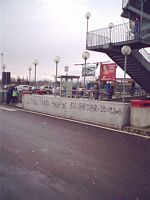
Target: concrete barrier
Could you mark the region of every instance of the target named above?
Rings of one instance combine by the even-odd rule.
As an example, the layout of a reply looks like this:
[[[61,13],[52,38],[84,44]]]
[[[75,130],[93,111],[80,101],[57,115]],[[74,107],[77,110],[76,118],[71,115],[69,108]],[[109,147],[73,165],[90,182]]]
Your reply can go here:
[[[143,128],[150,127],[150,100],[132,100],[131,103],[131,113],[130,122],[131,126],[133,126]]]
[[[7,96],[6,92],[7,91],[0,91],[0,104],[6,103],[6,94]]]
[[[35,95],[31,95],[25,94],[27,95],[24,95],[22,100],[23,106],[23,108],[28,109],[26,110],[36,111],[53,115],[69,118],[86,122],[88,122],[99,125],[120,129],[125,125],[129,125],[130,117],[130,104],[124,104],[116,102],[108,101],[97,101],[93,100],[93,101],[88,100],[68,98],[58,97]]]

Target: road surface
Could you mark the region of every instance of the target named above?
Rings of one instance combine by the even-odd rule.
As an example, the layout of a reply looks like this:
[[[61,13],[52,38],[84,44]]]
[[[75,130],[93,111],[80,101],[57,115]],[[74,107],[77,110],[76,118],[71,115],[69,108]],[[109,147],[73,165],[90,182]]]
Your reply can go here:
[[[0,196],[0,200],[150,200],[150,140],[141,137],[133,136],[115,131],[90,126],[63,120],[10,108],[7,109],[0,107]]]

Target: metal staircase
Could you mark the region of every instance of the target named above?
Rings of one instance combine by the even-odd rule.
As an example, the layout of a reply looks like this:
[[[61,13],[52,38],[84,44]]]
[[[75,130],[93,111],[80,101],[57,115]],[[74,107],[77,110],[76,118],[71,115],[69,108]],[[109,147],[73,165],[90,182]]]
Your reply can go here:
[[[131,55],[128,56],[127,63],[128,63],[127,68],[127,74],[133,78],[134,81],[135,79],[137,83],[142,86],[143,89],[149,93],[150,91],[150,71],[144,67],[143,66],[143,62],[145,66],[148,66],[149,63],[144,59],[143,61],[143,57],[137,50],[133,50]],[[116,62],[117,64],[117,65],[121,66],[122,69],[125,69],[123,68],[124,64],[124,57],[121,52],[115,53],[117,52],[112,52],[108,54],[110,58]]]
[[[148,0],[123,0],[122,6],[123,10],[121,16],[129,19],[130,20],[134,20],[136,16],[137,17],[140,19],[141,32],[141,38],[144,40],[150,40],[150,1]],[[144,37],[142,37],[143,34]]]
[[[141,49],[146,47],[150,47],[150,18],[149,11],[144,12],[145,5],[143,8],[143,12],[139,11],[141,3],[140,5],[141,0],[123,0],[123,11],[122,16],[132,19],[128,17],[136,17],[142,14],[142,19],[143,23],[141,27],[142,27],[139,38],[136,38],[134,34],[131,32],[129,23],[123,24],[118,25],[110,28],[106,28],[94,31],[88,32],[87,35],[87,40],[86,49],[88,50],[106,53],[113,61],[123,69],[124,69],[124,57],[121,52],[122,46],[127,45],[131,46],[132,51],[127,60],[127,74],[131,77],[148,93],[150,93],[150,56],[145,50],[141,51]],[[148,5],[150,4],[150,0],[144,0],[144,4],[149,1]]]

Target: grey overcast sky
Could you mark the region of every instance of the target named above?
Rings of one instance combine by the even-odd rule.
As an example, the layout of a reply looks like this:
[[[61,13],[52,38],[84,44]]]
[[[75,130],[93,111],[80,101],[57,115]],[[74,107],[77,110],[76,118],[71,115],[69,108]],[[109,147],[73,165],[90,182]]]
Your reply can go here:
[[[89,21],[89,30],[93,30],[107,27],[110,22],[117,24],[123,23],[122,19],[120,15],[122,11],[122,0],[105,1],[103,0],[0,0],[1,17],[0,22],[1,27],[0,36],[0,51],[4,54],[3,61],[6,65],[6,71],[10,71],[13,77],[19,76],[27,78],[28,74],[28,67],[32,66],[33,70],[31,75],[33,80],[34,72],[34,67],[32,63],[34,59],[38,59],[39,63],[37,67],[37,79],[53,79],[55,75],[55,64],[53,60],[55,56],[60,56],[61,60],[58,69],[58,74],[64,74],[64,67],[69,65],[69,75],[81,75],[81,67],[73,65],[76,63],[83,63],[82,54],[85,49],[85,44],[86,22],[85,14],[87,11],[91,13],[91,17]],[[90,57],[88,62],[100,62],[110,60],[106,55],[102,53],[90,52]],[[117,76],[121,76],[121,69],[117,68]]]

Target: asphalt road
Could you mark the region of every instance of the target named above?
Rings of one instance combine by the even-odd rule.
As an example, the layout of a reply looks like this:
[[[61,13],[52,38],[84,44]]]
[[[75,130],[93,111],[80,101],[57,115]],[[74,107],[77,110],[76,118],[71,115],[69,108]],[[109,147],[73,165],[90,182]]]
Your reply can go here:
[[[150,140],[144,138],[133,136],[118,132],[62,120],[17,110],[6,110],[0,108],[0,200],[150,200]]]

